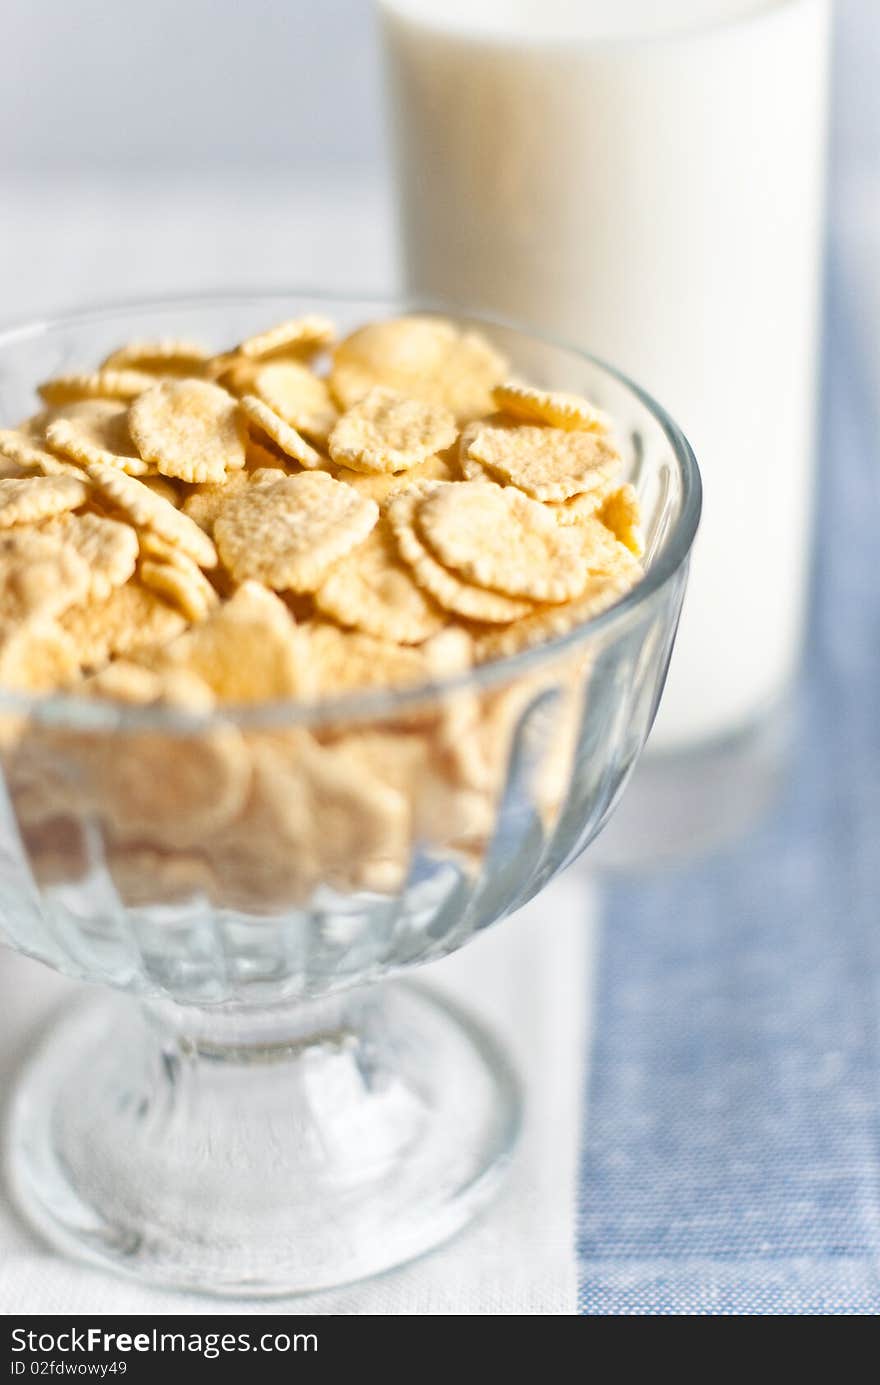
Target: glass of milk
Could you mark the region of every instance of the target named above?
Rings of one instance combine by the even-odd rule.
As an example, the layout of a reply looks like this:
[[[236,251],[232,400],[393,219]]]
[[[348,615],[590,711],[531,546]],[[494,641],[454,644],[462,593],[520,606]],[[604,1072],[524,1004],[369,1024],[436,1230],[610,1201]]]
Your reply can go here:
[[[798,670],[810,568],[830,9],[826,0],[380,0],[391,104],[406,285],[412,293],[514,318],[605,357],[653,393],[685,427],[704,471],[705,509],[679,641],[650,749],[667,763],[698,756],[709,798],[696,817],[719,812],[719,776],[745,770],[759,800],[773,771],[751,754],[785,708]],[[726,800],[743,802],[742,784]]]

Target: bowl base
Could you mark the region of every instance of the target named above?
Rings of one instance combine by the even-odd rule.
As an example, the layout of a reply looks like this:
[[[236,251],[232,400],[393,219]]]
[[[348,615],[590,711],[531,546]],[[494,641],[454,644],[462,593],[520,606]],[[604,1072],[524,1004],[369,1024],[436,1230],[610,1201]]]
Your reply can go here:
[[[354,1282],[411,1260],[447,1239],[473,1218],[495,1192],[515,1142],[519,1116],[518,1084],[495,1041],[457,1008],[414,985],[397,983],[304,1008],[216,1013],[179,1007],[137,1006],[119,996],[79,1002],[51,1031],[22,1072],[12,1106],[9,1149],[11,1189],[25,1217],[52,1243],[66,1253],[156,1284],[220,1295],[261,1296],[304,1293]]]

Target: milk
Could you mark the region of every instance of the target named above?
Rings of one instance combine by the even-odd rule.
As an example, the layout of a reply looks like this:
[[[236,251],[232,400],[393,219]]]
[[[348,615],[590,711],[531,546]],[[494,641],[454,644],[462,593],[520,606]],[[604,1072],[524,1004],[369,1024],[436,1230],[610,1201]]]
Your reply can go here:
[[[681,631],[652,747],[677,750],[733,736],[777,705],[793,683],[802,641],[811,544],[817,337],[821,257],[830,0],[382,0],[397,159],[405,270],[410,290],[522,320],[614,362],[656,396],[691,437],[705,480],[705,509]]]

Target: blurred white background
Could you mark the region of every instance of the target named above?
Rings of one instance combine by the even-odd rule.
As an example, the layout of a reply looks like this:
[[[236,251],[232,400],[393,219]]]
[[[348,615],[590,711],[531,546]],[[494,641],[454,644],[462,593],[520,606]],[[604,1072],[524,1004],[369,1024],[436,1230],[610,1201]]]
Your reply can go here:
[[[0,222],[0,319],[7,320],[113,296],[223,285],[322,283],[382,289],[394,282],[392,219],[384,154],[381,70],[370,0],[153,0],[149,5],[133,0],[1,0],[4,77],[0,89],[0,169],[5,185]],[[833,148],[835,226],[866,252],[880,244],[880,3],[876,0],[838,0],[837,96]]]

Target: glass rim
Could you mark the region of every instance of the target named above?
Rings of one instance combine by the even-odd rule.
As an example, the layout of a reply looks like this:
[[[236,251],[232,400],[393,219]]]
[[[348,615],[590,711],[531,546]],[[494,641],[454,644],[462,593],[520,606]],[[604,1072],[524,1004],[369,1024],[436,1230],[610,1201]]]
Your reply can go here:
[[[54,316],[30,320],[0,329],[0,351],[60,330],[112,322],[132,314],[176,309],[207,310],[301,298],[328,309],[354,303],[380,312],[433,313],[466,319],[469,326],[497,328],[564,352],[595,367],[627,389],[657,421],[669,444],[679,471],[682,494],[681,510],[653,561],[637,584],[609,607],[552,639],[451,675],[397,688],[374,688],[313,700],[291,698],[258,703],[220,705],[202,713],[168,706],[135,706],[107,699],[82,697],[74,693],[26,693],[0,687],[0,711],[34,716],[42,722],[91,729],[151,729],[180,734],[217,725],[254,729],[294,725],[308,727],[343,721],[378,720],[463,690],[483,690],[508,682],[574,652],[596,635],[622,628],[672,580],[688,560],[699,525],[702,505],[702,481],[694,452],[682,430],[654,398],[621,371],[582,348],[504,316],[473,311],[459,303],[420,296],[288,287],[277,289],[210,291],[93,305]]]

